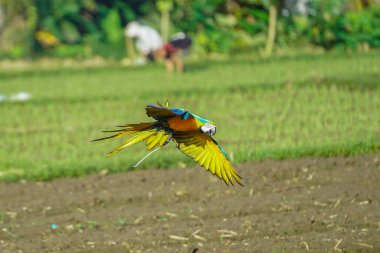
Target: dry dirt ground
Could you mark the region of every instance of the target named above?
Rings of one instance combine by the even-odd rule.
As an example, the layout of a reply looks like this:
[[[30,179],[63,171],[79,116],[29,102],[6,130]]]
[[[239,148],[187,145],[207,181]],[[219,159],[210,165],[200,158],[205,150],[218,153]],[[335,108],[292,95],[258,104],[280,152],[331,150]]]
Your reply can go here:
[[[350,157],[324,158],[309,158],[294,160],[256,162],[238,166],[238,170],[245,179],[245,187],[228,187],[222,182],[211,176],[200,168],[140,171],[108,175],[100,174],[74,179],[61,179],[45,182],[0,183],[0,252],[159,252],[198,252],[347,252],[380,252],[380,153]]]

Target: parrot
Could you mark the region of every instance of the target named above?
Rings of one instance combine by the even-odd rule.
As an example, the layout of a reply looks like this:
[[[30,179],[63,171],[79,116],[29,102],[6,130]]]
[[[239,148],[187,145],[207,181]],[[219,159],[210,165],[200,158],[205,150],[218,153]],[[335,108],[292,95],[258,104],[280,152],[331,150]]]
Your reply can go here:
[[[198,163],[208,171],[215,175],[226,183],[226,185],[237,183],[242,186],[241,178],[231,164],[224,150],[212,136],[216,134],[216,126],[214,122],[200,117],[184,109],[176,108],[171,108],[167,99],[164,105],[157,101],[157,105],[149,104],[145,107],[147,115],[156,121],[150,122],[134,124],[127,124],[120,126],[120,129],[107,131],[102,132],[112,132],[113,135],[93,140],[96,141],[132,136],[121,145],[109,152],[107,156],[110,157],[122,150],[142,141],[145,142],[147,149],[150,153],[134,166],[135,167],[153,152],[166,145],[171,141],[176,143],[178,149]]]

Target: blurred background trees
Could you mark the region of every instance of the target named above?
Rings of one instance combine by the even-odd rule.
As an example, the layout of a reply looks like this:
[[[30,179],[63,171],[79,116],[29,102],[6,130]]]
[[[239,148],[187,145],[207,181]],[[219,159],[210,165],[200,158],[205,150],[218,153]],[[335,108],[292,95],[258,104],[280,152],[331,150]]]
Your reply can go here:
[[[123,30],[127,23],[133,20],[139,20],[159,30],[165,40],[175,32],[184,31],[194,38],[194,54],[202,56],[211,53],[231,54],[248,51],[262,52],[269,55],[278,48],[287,48],[304,46],[318,47],[328,50],[335,48],[367,50],[371,48],[380,47],[380,8],[378,0],[217,0],[210,1],[202,0],[158,0],[154,1],[140,0],[0,0],[0,58],[24,58],[40,56],[84,58],[98,56],[120,59],[126,56],[126,50]]]

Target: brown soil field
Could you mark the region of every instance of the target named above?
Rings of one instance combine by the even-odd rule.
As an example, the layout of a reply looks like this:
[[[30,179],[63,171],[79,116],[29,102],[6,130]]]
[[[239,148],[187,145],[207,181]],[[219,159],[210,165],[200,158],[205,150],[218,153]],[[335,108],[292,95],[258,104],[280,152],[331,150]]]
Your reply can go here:
[[[194,253],[225,252],[380,252],[380,153],[348,157],[322,158],[308,158],[293,160],[254,162],[237,166],[237,170],[244,178],[245,186],[228,187],[220,180],[206,172],[202,168],[136,171],[109,175],[104,173],[78,178],[69,178],[43,182],[0,183],[0,253],[33,252],[190,252]]]

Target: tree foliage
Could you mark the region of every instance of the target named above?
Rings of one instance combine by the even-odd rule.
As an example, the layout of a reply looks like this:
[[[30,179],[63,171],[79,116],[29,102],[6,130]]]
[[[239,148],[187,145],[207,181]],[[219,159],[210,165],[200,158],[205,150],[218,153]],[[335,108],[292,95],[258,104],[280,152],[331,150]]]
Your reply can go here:
[[[97,54],[106,57],[121,58],[125,56],[124,28],[129,21],[136,20],[143,21],[166,34],[181,31],[188,33],[195,41],[194,52],[198,54],[207,54],[211,52],[224,53],[232,53],[239,50],[263,50],[268,33],[269,19],[269,8],[276,7],[277,17],[274,27],[276,36],[272,39],[275,46],[313,45],[329,49],[338,47],[349,48],[357,48],[363,45],[370,47],[380,47],[380,9],[369,1],[351,0],[310,0],[306,12],[301,14],[286,9],[286,0],[181,0],[158,0],[154,1],[140,0],[0,0],[0,7],[5,16],[6,25],[0,26],[0,55],[15,58],[44,54],[60,57],[89,57]]]

